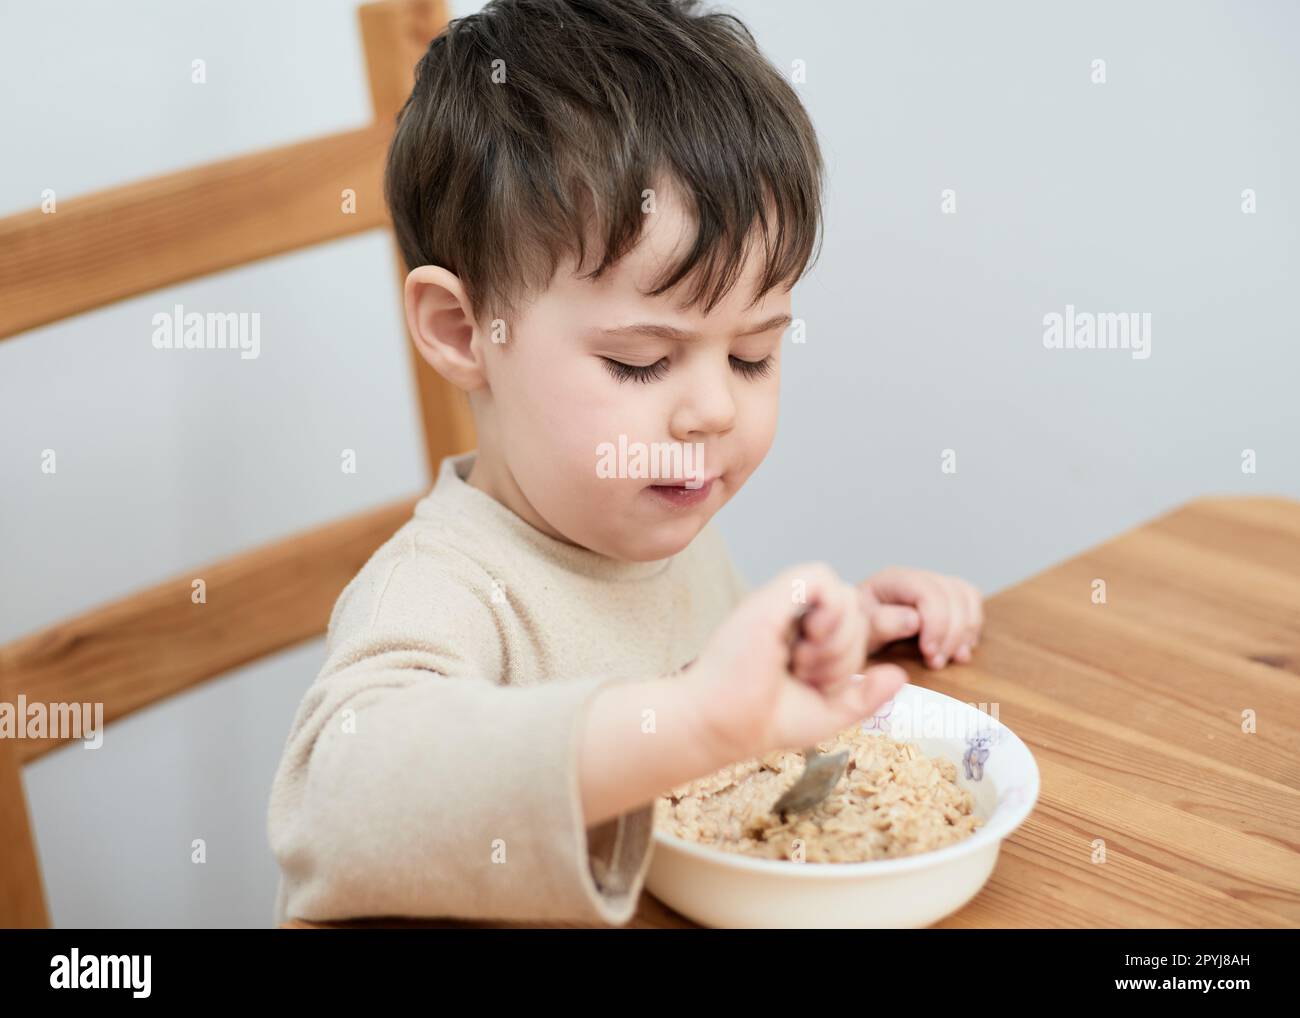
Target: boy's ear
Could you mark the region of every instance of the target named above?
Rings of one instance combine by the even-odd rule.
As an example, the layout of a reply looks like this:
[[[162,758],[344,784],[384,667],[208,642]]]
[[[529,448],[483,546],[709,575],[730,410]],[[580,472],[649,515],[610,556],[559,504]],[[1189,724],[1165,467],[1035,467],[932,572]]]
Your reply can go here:
[[[438,266],[426,265],[412,270],[404,282],[404,303],[408,329],[420,355],[444,377],[466,393],[475,390],[487,383],[478,351],[473,342],[476,327],[463,286],[455,275]]]

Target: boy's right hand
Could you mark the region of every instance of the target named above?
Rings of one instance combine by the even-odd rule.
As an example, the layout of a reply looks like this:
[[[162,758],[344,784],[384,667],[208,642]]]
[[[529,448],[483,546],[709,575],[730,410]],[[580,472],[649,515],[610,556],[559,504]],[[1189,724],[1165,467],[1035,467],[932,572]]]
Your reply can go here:
[[[702,734],[727,763],[748,759],[776,749],[808,747],[869,716],[907,681],[906,672],[895,664],[864,668],[868,635],[857,588],[842,581],[825,563],[810,563],[789,569],[747,597],[719,627],[700,656],[681,674],[693,693]],[[806,602],[809,608],[791,674],[789,640],[792,622]]]

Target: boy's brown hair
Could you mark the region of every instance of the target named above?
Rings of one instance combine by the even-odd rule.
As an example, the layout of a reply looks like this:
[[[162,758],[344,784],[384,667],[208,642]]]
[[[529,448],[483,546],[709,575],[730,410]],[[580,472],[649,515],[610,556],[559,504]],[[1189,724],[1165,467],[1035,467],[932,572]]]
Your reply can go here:
[[[585,266],[589,237],[604,244],[590,278],[596,278],[636,245],[644,224],[646,192],[667,177],[681,194],[695,225],[694,241],[678,264],[669,266],[651,295],[658,296],[694,274],[696,284],[684,304],[710,310],[734,287],[756,225],[766,254],[756,300],[778,283],[791,287],[815,260],[821,232],[822,161],[812,124],[792,87],[760,53],[750,31],[731,14],[699,12],[697,0],[492,0],[479,13],[454,20],[432,43],[416,69],[415,88],[400,113],[388,160],[384,190],[406,266],[439,265],[461,278],[477,320],[512,320],[520,297],[548,285],[566,253]]]

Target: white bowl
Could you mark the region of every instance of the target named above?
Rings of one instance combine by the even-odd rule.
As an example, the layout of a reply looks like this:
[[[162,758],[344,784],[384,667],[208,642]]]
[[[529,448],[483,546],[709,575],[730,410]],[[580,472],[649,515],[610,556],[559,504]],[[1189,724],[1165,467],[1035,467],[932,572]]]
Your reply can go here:
[[[956,764],[958,785],[971,791],[975,813],[986,822],[967,838],[942,848],[902,858],[856,863],[814,863],[754,858],[693,843],[656,829],[646,888],[668,906],[703,925],[722,928],[904,928],[926,926],[957,910],[977,894],[993,871],[1001,844],[1030,814],[1039,795],[1039,771],[1030,750],[999,720],[990,705],[971,705],[910,682],[863,727],[917,744],[926,755],[945,757]]]

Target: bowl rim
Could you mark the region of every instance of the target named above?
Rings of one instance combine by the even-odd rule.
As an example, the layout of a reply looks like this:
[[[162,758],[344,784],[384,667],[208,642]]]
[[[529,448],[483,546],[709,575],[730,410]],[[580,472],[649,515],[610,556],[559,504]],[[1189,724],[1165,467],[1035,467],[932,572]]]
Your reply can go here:
[[[990,718],[998,731],[1000,739],[1006,739],[1023,750],[1028,766],[1024,800],[1004,813],[995,805],[993,817],[969,836],[955,843],[921,853],[894,859],[873,860],[851,863],[798,863],[787,860],[759,858],[709,847],[653,828],[653,839],[656,843],[704,862],[750,872],[810,879],[851,879],[857,877],[897,874],[942,865],[983,848],[996,846],[1022,824],[1036,805],[1041,785],[1040,771],[1031,750],[1011,729],[996,718]],[[922,695],[940,697],[976,712],[970,704],[933,689],[909,683],[904,688],[914,688]]]

